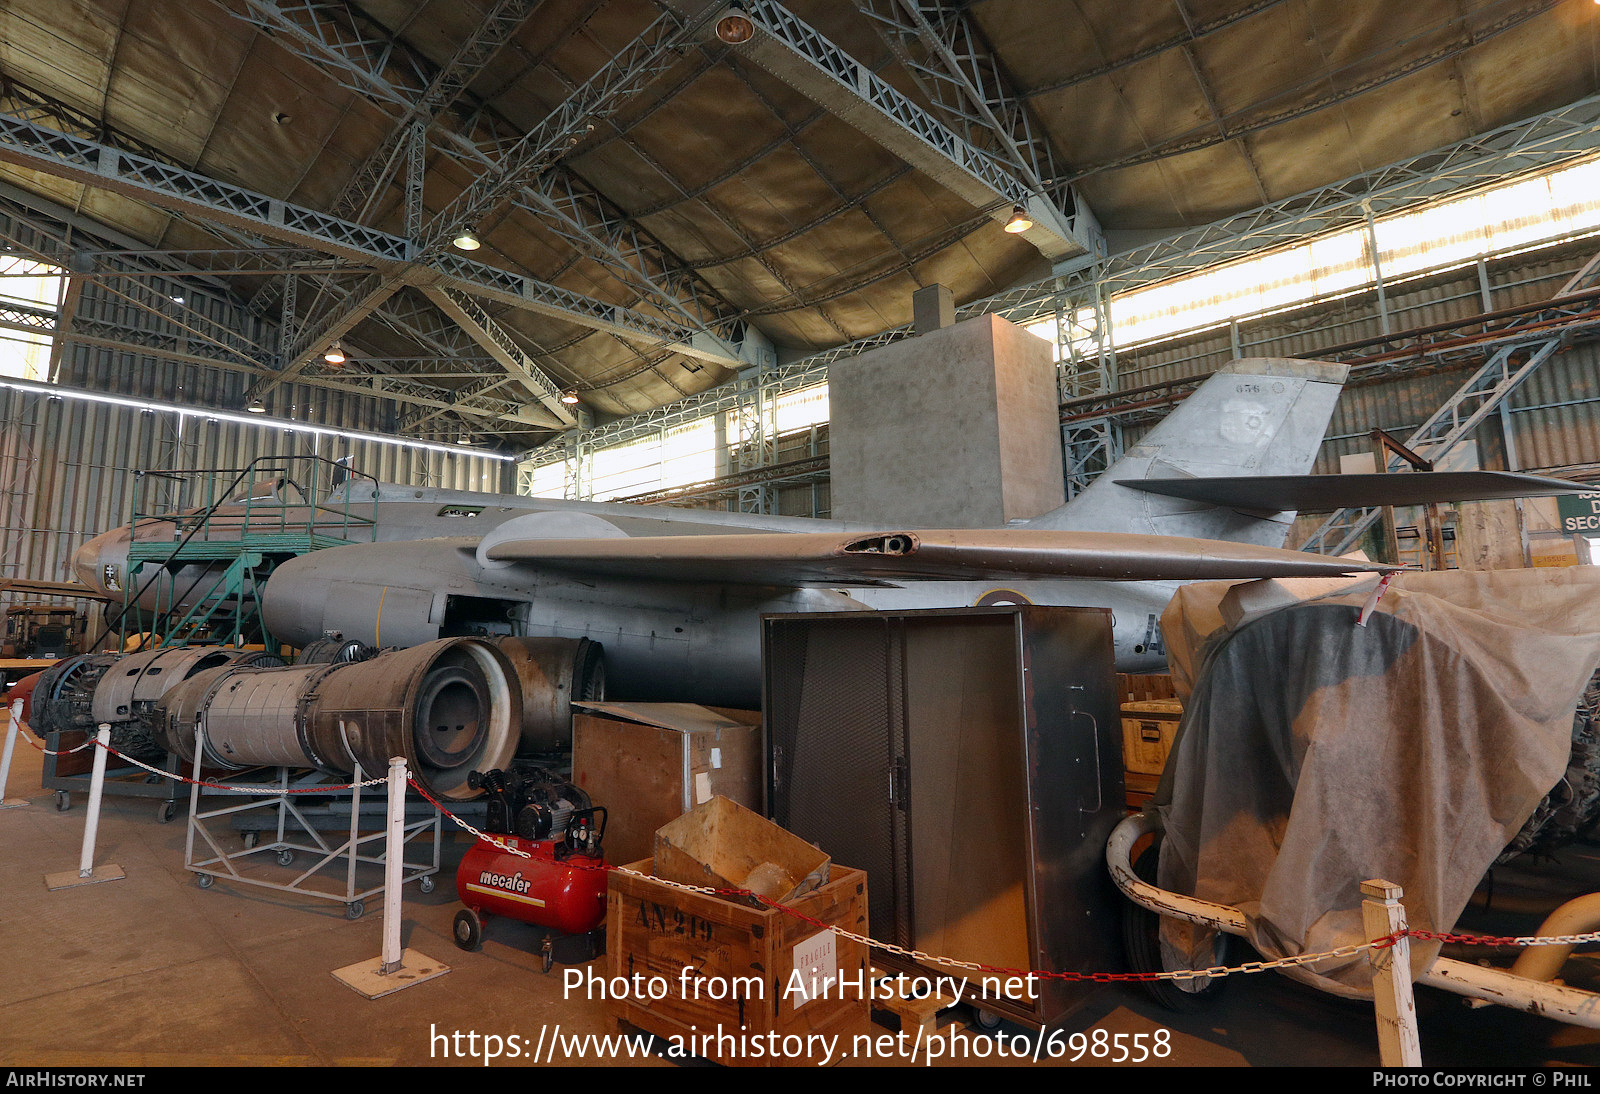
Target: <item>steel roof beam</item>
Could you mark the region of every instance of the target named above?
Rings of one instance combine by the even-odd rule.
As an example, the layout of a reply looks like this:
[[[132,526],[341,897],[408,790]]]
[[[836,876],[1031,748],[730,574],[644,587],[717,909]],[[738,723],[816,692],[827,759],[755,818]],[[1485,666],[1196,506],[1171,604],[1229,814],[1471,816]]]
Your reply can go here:
[[[510,198],[640,296],[640,302],[693,332],[695,346],[713,349],[726,367],[739,367],[745,328],[737,310],[710,290],[682,261],[560,164],[540,175],[526,178]],[[352,26],[349,7],[320,0],[285,5],[271,0],[248,0],[248,21],[273,33],[276,42],[381,108],[410,117],[432,82],[428,63],[376,26]],[[438,123],[433,129],[438,150],[476,171],[492,170],[523,136],[481,104],[477,104],[458,129]],[[684,16],[692,25],[702,16]]]
[[[414,383],[404,374],[385,373],[383,378],[392,385],[391,390],[415,392],[425,390],[433,393],[434,399],[411,399],[418,406],[500,418],[520,424],[560,429],[570,424],[557,416],[526,405],[526,400],[518,401],[489,393],[519,377],[508,375],[502,352],[486,359],[487,370],[463,375],[475,381],[463,387],[441,388]],[[465,353],[459,347],[477,348],[470,331],[431,312],[407,307],[399,295],[385,302],[385,307],[375,311],[375,317],[403,336],[431,349],[448,359],[466,360]],[[548,391],[551,385],[527,355],[521,379],[528,390]],[[338,312],[350,308],[352,294],[329,282],[321,285],[322,295],[332,297],[331,311]],[[350,360],[381,368],[384,358],[350,353]],[[465,294],[459,294],[466,309],[479,307]],[[440,318],[437,327],[425,327],[420,321]]]
[[[955,0],[858,0],[857,5],[924,94],[938,118],[968,143],[1002,160],[1030,192],[1048,198],[1057,236],[1075,234],[1086,241],[1100,242],[1100,230],[1086,203],[1066,181],[1044,129],[1023,97],[1017,94],[990,46],[965,12],[969,4]]]
[[[1110,257],[1103,264],[1107,291],[1120,291],[1164,281],[1367,222],[1364,202],[1381,215],[1503,182],[1514,175],[1552,170],[1600,153],[1600,96],[1594,96],[1371,172],[1301,194]],[[1023,286],[957,307],[957,319],[996,313],[1019,325],[1054,316],[1058,310],[1091,304],[1096,270],[1088,268]],[[606,447],[642,437],[666,425],[687,422],[737,407],[746,390],[744,378],[643,414],[631,416],[582,433],[585,446]],[[767,379],[787,390],[825,381],[830,363],[912,336],[909,324],[801,358],[774,369]],[[565,439],[532,450],[528,462],[535,467],[564,459]]]
[[[415,245],[405,239],[87,139],[59,132],[11,114],[0,113],[0,160],[108,190],[164,208],[183,211],[293,245],[352,260],[386,272],[407,264]],[[731,367],[739,361],[694,332],[651,315],[602,301],[451,254],[414,273],[416,282],[442,285],[583,326],[646,342],[670,344],[675,350]]]
[[[531,391],[553,418],[558,429],[575,426],[578,422],[569,409],[561,400],[561,391],[515,341],[477,302],[467,295],[442,288],[425,288],[423,292],[477,342],[490,351],[492,356],[525,388]]]
[[[304,369],[328,343],[348,333],[386,299],[408,283],[428,288],[429,280],[416,280],[413,271],[419,267],[434,267],[447,258],[451,241],[464,231],[475,228],[529,180],[545,170],[593,129],[595,121],[609,116],[677,61],[676,47],[685,29],[676,14],[664,13],[504,153],[428,224],[403,265],[390,272],[372,275],[358,285],[350,306],[306,333],[285,356],[282,381]],[[534,398],[545,403],[545,392],[554,385],[527,359],[522,365],[509,366]],[[503,361],[504,342],[490,335],[483,325],[475,323],[464,327],[490,354]]]
[[[1002,223],[1010,219],[1013,206],[1023,206],[1034,225],[1021,234],[1056,265],[1102,250],[1099,228],[1083,206],[1064,210],[1043,189],[1046,183],[1022,167],[1017,157],[995,142],[993,128],[982,126],[982,148],[906,97],[775,0],[742,0],[737,8],[756,28],[752,39],[732,47],[915,168]]]
[[[59,343],[74,343],[118,350],[139,356],[260,375],[266,371],[260,364],[241,357],[229,348],[205,339],[185,339],[186,350],[176,348],[177,340],[170,334],[130,327],[77,315],[70,330],[62,329],[55,311],[13,304],[0,306],[0,328],[55,338]],[[514,402],[503,402],[498,410],[453,399],[453,391],[414,383],[406,377],[374,375],[363,377],[366,383],[358,382],[353,374],[342,381],[324,376],[304,377],[299,381],[315,388],[390,400],[410,405],[530,425],[547,426],[544,416],[526,416]]]
[[[362,163],[333,206],[335,212],[361,222],[368,222],[377,200],[415,134],[415,126],[433,126],[544,0],[499,0],[441,69],[431,74],[420,94],[410,104],[381,145]]]

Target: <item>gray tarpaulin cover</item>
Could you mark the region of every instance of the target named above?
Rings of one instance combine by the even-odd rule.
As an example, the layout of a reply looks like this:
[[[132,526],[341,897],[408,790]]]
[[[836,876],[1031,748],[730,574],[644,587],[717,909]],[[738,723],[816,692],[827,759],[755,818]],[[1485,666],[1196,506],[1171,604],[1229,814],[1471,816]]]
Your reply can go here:
[[[1576,703],[1600,659],[1600,569],[1580,568],[1398,575],[1364,628],[1354,624],[1377,579],[1362,579],[1338,593],[1227,623],[1221,605],[1229,584],[1207,583],[1182,587],[1162,618],[1170,665],[1187,708],[1157,801],[1166,829],[1158,876],[1162,888],[1237,907],[1250,919],[1252,944],[1267,958],[1323,951],[1366,940],[1361,927],[1359,884],[1376,877],[1402,885],[1408,922],[1414,929],[1449,930],[1493,860],[1566,771]],[[1371,992],[1365,954],[1300,976],[1340,995]],[[1164,931],[1164,944],[1194,956],[1180,959],[1187,968],[1209,965],[1206,940],[1182,926]],[[1437,955],[1438,945],[1413,940],[1413,966],[1421,972]]]

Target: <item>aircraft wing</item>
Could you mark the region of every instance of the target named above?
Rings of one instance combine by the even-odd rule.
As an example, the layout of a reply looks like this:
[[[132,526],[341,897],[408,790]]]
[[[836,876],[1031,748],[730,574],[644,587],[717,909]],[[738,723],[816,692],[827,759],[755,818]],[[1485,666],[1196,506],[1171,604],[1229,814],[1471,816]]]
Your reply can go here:
[[[1416,472],[1401,473],[1118,479],[1116,484],[1134,489],[1239,509],[1262,511],[1324,511],[1350,507],[1401,506],[1579,493],[1588,487],[1562,479],[1500,471]]]
[[[55,597],[80,598],[109,602],[110,598],[100,592],[75,582],[52,582],[21,579],[0,579],[0,594],[7,593],[46,598]]]
[[[832,532],[506,540],[487,547],[486,556],[500,562],[522,562],[567,572],[607,577],[786,586],[836,587],[890,585],[919,580],[1001,580],[1026,576],[1121,580],[1190,580],[1329,576],[1393,570],[1397,567],[1238,543],[1120,533],[1007,530],[886,531],[864,535]]]

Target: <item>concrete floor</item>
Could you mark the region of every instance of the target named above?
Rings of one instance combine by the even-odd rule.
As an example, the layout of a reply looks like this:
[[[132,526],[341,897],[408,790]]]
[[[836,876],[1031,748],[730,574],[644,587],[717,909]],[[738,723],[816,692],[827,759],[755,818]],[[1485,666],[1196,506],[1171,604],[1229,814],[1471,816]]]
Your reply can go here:
[[[448,974],[372,1001],[334,979],[332,971],[379,956],[383,924],[377,900],[362,919],[348,920],[343,905],[223,882],[203,891],[184,867],[185,818],[158,825],[151,799],[109,797],[103,810],[96,863],[121,866],[125,879],[50,892],[44,875],[77,869],[86,810],[84,796],[75,793],[71,810],[57,812],[54,792],[40,790],[41,756],[19,744],[5,797],[29,802],[0,811],[0,946],[7,970],[0,982],[0,1065],[99,1067],[478,1064],[453,1052],[474,1047],[467,1034],[545,1039],[617,1032],[601,1001],[564,997],[561,969],[541,973],[537,929],[503,920],[490,923],[482,951],[468,954],[453,945],[454,871],[467,837],[447,837],[439,885],[430,896],[406,889],[403,944],[450,969]],[[1159,1008],[1135,986],[1092,985],[1063,1032],[1163,1034],[1172,1051],[1156,1063],[1171,1066],[1377,1066],[1373,1011],[1267,975],[1234,977],[1217,1003],[1196,1014],[1176,1014]],[[1497,1008],[1467,1009],[1455,997],[1421,988],[1418,998],[1424,1064],[1454,1067],[1588,1066],[1600,1062],[1600,1033]],[[1587,845],[1557,863],[1497,871],[1493,907],[1469,911],[1471,926],[1499,934],[1531,930],[1545,911],[1584,888],[1600,890],[1600,856]],[[1581,957],[1568,964],[1568,982],[1593,987],[1595,961]],[[674,1066],[658,1054],[636,1059],[611,1053],[605,1066]],[[973,1064],[1028,1066],[1026,1061],[997,1058],[991,1040]],[[905,1060],[856,1058],[852,1064],[905,1065]],[[556,1063],[602,1063],[556,1052]],[[1006,1025],[1002,1044],[1026,1031]]]

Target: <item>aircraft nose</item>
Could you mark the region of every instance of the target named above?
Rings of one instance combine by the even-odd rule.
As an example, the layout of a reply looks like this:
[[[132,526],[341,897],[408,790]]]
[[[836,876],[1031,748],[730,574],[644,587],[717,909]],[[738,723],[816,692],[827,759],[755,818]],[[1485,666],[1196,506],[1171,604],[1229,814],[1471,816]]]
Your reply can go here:
[[[128,534],[126,529],[115,529],[93,537],[73,554],[72,569],[79,582],[117,600],[121,598],[127,569],[128,547]]]

